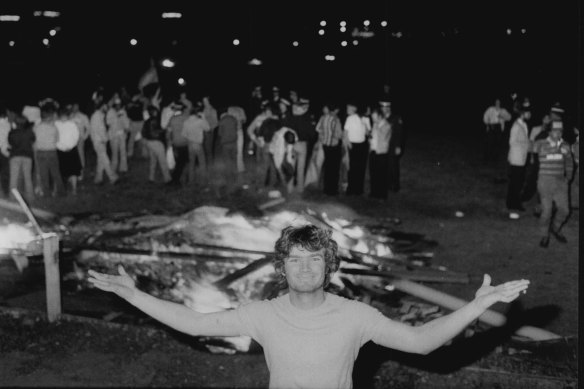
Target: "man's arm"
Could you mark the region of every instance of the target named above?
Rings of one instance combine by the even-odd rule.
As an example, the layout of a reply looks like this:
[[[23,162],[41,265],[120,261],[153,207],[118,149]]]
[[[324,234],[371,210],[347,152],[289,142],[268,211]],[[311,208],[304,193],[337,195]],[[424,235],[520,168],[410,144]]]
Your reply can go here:
[[[485,274],[483,283],[475,295],[475,299],[463,307],[449,314],[436,319],[417,327],[413,327],[396,321],[388,320],[384,323],[379,335],[374,341],[383,346],[407,352],[423,354],[427,354],[445,344],[486,311],[490,306],[499,301],[508,303],[516,299],[521,293],[525,293],[529,284],[529,280],[520,280],[508,282],[494,287],[490,285],[491,280],[490,276]]]
[[[122,266],[118,267],[119,276],[104,274],[89,270],[90,277],[88,281],[101,290],[113,292],[148,315],[178,331],[195,336],[237,336],[241,334],[239,322],[237,315],[234,311],[227,311],[203,314],[195,311],[181,304],[159,299],[145,293],[136,288],[133,280],[125,271]]]

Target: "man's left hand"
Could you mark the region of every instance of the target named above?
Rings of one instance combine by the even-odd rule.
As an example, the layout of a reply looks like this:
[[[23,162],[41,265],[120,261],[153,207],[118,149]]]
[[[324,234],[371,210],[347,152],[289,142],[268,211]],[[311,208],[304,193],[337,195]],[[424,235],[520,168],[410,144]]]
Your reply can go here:
[[[495,286],[491,286],[491,277],[485,273],[482,285],[475,294],[475,301],[485,310],[497,302],[503,302],[508,303],[514,300],[522,294],[526,293],[528,287],[530,282],[529,280],[519,280],[511,281]]]

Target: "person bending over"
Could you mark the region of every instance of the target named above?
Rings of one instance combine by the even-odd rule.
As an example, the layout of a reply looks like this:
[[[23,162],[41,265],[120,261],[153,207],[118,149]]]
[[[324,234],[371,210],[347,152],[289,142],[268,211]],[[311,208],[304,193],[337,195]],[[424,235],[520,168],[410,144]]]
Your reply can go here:
[[[99,289],[115,293],[154,318],[178,331],[195,336],[249,336],[262,345],[270,375],[269,388],[351,388],[353,366],[361,346],[370,340],[379,345],[411,353],[427,354],[449,341],[496,302],[511,302],[527,289],[529,280],[512,281],[496,286],[490,286],[491,278],[485,274],[483,283],[470,303],[452,313],[416,327],[389,319],[376,309],[364,303],[344,298],[324,291],[333,274],[339,267],[340,260],[337,254],[337,243],[331,238],[331,232],[312,225],[284,228],[275,245],[274,267],[283,287],[287,287],[288,292],[274,299],[252,302],[232,310],[212,313],[199,313],[183,305],[158,299],[137,289],[132,279],[120,265],[118,276],[101,274],[89,269],[89,281]]]

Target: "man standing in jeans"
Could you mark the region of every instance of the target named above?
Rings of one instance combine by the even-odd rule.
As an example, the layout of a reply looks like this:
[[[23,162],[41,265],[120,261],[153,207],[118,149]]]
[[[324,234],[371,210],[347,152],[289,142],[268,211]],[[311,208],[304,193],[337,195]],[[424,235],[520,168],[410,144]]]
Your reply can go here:
[[[509,169],[509,180],[506,204],[509,211],[509,219],[519,219],[519,211],[525,211],[521,203],[521,193],[524,185],[526,164],[528,152],[530,147],[529,130],[526,122],[531,116],[530,107],[528,102],[524,102],[521,106],[519,116],[513,125],[510,132],[508,157]]]

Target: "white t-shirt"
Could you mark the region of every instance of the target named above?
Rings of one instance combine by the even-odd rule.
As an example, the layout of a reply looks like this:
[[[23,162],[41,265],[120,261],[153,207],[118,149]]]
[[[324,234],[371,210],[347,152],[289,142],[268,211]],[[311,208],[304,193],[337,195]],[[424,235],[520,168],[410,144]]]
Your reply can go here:
[[[72,120],[68,120],[62,121],[57,119],[54,123],[57,128],[59,135],[58,141],[56,145],[57,150],[64,151],[68,151],[76,147],[79,140],[79,131],[77,125]]]
[[[351,388],[353,366],[362,345],[369,341],[381,338],[380,330],[387,319],[381,312],[366,304],[327,293],[325,301],[321,306],[311,310],[302,310],[292,306],[288,294],[269,301],[254,302],[240,307],[235,310],[241,322],[242,335],[250,336],[262,345],[270,375],[269,388]]]
[[[41,122],[41,111],[39,107],[27,105],[23,107],[22,115],[30,122],[36,125],[37,124]]]
[[[345,122],[344,129],[346,131],[349,142],[354,143],[363,143],[366,139],[366,135],[367,129],[364,122],[361,120],[360,116],[356,114],[351,114],[353,115],[348,116]]]

